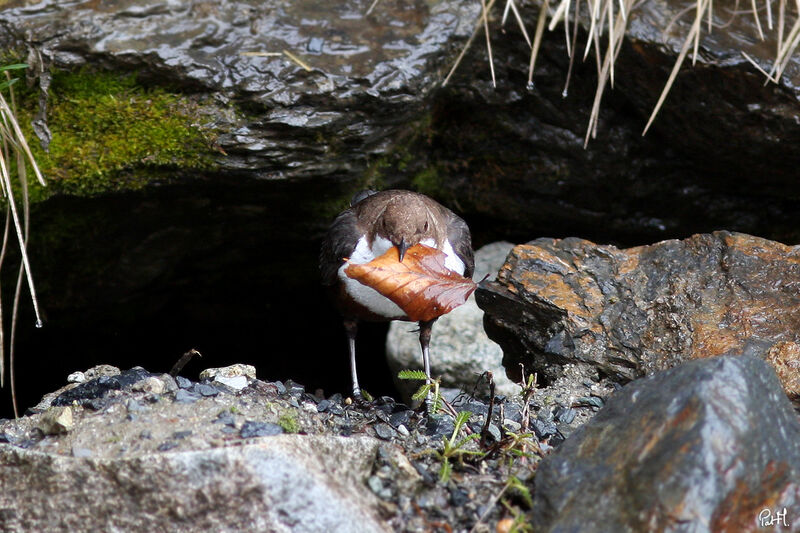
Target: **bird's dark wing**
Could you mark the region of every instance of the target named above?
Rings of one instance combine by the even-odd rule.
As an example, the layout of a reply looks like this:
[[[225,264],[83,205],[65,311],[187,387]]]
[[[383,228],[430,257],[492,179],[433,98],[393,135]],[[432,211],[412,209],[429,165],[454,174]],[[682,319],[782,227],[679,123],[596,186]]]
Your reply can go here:
[[[333,286],[337,281],[337,272],[345,258],[350,257],[356,247],[360,234],[356,227],[356,213],[351,209],[347,209],[338,215],[332,224],[321,246],[319,261],[323,286]]]
[[[447,238],[450,242],[457,256],[461,259],[465,266],[464,277],[471,278],[474,271],[474,254],[471,243],[471,236],[469,228],[464,220],[448,210],[447,233]]]
[[[377,193],[378,192],[370,189],[365,189],[367,190],[362,190],[354,194],[350,202],[351,207],[358,203],[364,199]]]

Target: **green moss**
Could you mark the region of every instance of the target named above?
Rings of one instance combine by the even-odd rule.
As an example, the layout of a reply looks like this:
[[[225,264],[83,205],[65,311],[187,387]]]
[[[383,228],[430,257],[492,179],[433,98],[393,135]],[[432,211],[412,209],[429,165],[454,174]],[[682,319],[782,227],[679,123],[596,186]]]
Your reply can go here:
[[[293,434],[299,432],[299,424],[296,418],[291,414],[286,413],[286,414],[281,415],[278,421],[278,425],[283,429],[285,433],[289,433]]]
[[[444,188],[442,182],[442,178],[436,166],[429,166],[417,173],[412,179],[412,185],[416,191],[434,197],[440,197],[444,192]]]
[[[30,89],[20,92],[19,118],[26,131],[34,155],[48,183],[47,189],[35,184],[31,192],[32,201],[42,200],[55,193],[73,194],[84,196],[119,190],[139,189],[155,180],[169,180],[177,174],[195,170],[205,170],[214,168],[213,133],[193,123],[197,114],[198,105],[188,97],[160,88],[147,88],[139,84],[135,74],[125,75],[103,72],[92,72],[85,69],[75,72],[59,72],[54,74],[49,93],[47,118],[52,137],[48,154],[41,148],[33,135],[30,122],[37,108],[37,93]]]

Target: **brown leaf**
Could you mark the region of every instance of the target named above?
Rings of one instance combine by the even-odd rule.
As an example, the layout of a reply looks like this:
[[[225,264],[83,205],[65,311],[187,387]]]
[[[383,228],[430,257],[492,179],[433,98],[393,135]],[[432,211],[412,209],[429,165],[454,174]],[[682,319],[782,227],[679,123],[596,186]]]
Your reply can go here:
[[[473,281],[448,269],[444,263],[446,255],[439,250],[418,244],[407,249],[403,262],[399,262],[399,254],[396,247],[392,247],[383,255],[365,264],[350,264],[345,270],[347,276],[374,289],[398,305],[412,321],[429,321],[449,312],[464,303],[477,286]]]

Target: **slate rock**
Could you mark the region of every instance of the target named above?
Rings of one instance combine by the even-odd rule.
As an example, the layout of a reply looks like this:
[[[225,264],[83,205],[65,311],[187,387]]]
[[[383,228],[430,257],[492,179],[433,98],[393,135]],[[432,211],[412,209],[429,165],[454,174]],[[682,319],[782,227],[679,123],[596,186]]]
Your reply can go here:
[[[218,389],[211,385],[204,383],[197,383],[193,385],[192,391],[197,393],[205,397],[212,397],[217,395],[221,392]]]
[[[764,508],[776,513],[786,507],[789,516],[800,517],[800,423],[773,370],[763,361],[750,357],[722,357],[690,362],[633,382],[616,393],[599,413],[540,463],[535,479],[532,525],[536,531],[620,532],[677,530],[686,531],[755,531],[757,516]]]
[[[271,436],[279,435],[285,432],[280,425],[274,423],[251,421],[246,421],[242,426],[240,433],[240,438],[249,438]]]
[[[721,231],[624,250],[575,238],[538,240],[513,248],[496,281],[480,285],[476,292],[477,303],[486,311],[484,322],[488,335],[504,348],[504,364],[511,374],[518,373],[519,362],[546,379],[554,380],[561,364],[570,363],[589,365],[621,382],[674,366],[685,360],[727,354],[747,354],[770,359],[781,371],[781,377],[789,395],[800,395],[800,295],[800,249],[744,234]]]
[[[76,402],[82,405],[87,402],[95,399],[102,398],[111,390],[119,390],[123,388],[129,388],[136,383],[148,378],[152,375],[141,367],[136,367],[113,376],[103,375],[80,384],[73,388],[67,390],[60,394],[53,400],[51,405],[56,406],[66,406]]]
[[[193,403],[200,399],[200,395],[196,393],[183,389],[179,389],[175,394],[175,402],[180,403]]]

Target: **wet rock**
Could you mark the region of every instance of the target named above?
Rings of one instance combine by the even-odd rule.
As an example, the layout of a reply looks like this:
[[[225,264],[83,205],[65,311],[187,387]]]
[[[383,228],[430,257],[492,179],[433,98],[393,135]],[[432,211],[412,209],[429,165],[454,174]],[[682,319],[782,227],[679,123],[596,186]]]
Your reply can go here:
[[[475,303],[475,299],[472,295],[465,303],[437,320],[430,345],[431,357],[431,372],[433,376],[440,377],[442,386],[472,391],[477,387],[480,394],[485,394],[488,389],[480,377],[485,371],[492,371],[497,394],[512,394],[520,388],[507,378],[502,367],[502,350],[496,343],[488,338],[482,325],[483,313]],[[390,327],[386,342],[387,360],[395,378],[395,384],[409,403],[420,382],[396,379],[398,372],[405,369],[421,368],[422,361],[416,325],[404,322],[394,321]],[[476,266],[473,279],[480,280],[487,276],[493,280],[513,245],[504,241],[484,246],[476,252]]]
[[[514,248],[496,281],[485,284],[476,291],[478,304],[486,311],[485,324],[489,336],[503,346],[505,367],[513,374],[520,362],[550,381],[559,375],[560,364],[571,363],[592,367],[622,382],[676,365],[685,360],[728,354],[748,354],[775,361],[787,391],[797,388],[797,345],[800,341],[800,262],[800,249],[739,233],[717,232],[623,250],[573,238],[561,240],[541,239]]]
[[[632,383],[614,395],[596,417],[574,433],[556,452],[542,461],[536,473],[532,523],[537,531],[627,531],[660,530],[679,524],[701,524],[710,530],[756,531],[758,514],[765,508],[777,513],[785,508],[796,517],[800,509],[800,423],[770,366],[754,357],[725,357],[690,362]]]
[[[273,0],[256,4],[236,1],[222,9],[210,4],[175,5],[151,0],[102,8],[88,4],[67,7],[58,2],[45,2],[34,9],[12,6],[3,10],[3,19],[14,23],[4,25],[0,40],[48,44],[39,47],[41,54],[59,68],[74,68],[84,63],[140,72],[142,76],[194,90],[218,94],[217,104],[206,121],[222,132],[217,142],[227,156],[219,158],[218,165],[230,172],[250,171],[256,175],[280,179],[329,175],[349,165],[365,167],[367,154],[386,150],[385,142],[404,124],[397,115],[413,117],[421,111],[421,99],[439,79],[437,68],[451,40],[466,37],[477,10],[457,2],[422,3],[402,8],[387,5],[365,17],[370,1],[352,0],[325,7],[313,2],[285,2]],[[261,112],[248,121],[224,104],[234,98]],[[353,113],[353,103],[360,102],[359,109]]]
[[[136,383],[142,380],[149,378],[150,374],[142,368],[137,367],[115,375],[103,375],[80,384],[75,387],[65,391],[52,401],[52,406],[65,406],[76,402],[82,405],[97,399],[101,399],[107,395],[109,391],[132,387]]]
[[[797,214],[800,210],[794,179],[800,160],[795,152],[781,154],[778,164],[760,154],[783,152],[782,143],[799,135],[794,121],[800,113],[800,60],[794,55],[780,84],[765,85],[765,79],[741,54],[744,50],[769,72],[777,45],[777,30],[766,31],[766,39],[762,41],[751,13],[729,13],[715,6],[714,13],[723,28],[699,39],[698,67],[690,68],[686,60],[654,125],[644,138],[641,134],[673,66],[694,19],[684,13],[685,3],[677,1],[647,1],[637,5],[628,18],[628,35],[617,55],[613,92],[606,86],[596,135],[583,147],[596,88],[596,64],[575,60],[567,95],[565,85],[570,64],[563,31],[545,33],[531,87],[525,88],[530,48],[510,20],[501,28],[500,4],[493,32],[495,88],[490,77],[485,47],[474,46],[447,87],[434,95],[434,118],[424,151],[441,172],[432,180],[438,194],[456,201],[466,219],[489,220],[509,238],[527,238],[525,230],[558,237],[578,235],[597,240],[636,244],[724,228],[760,235],[785,242],[799,242]],[[544,2],[517,3],[530,34]],[[589,28],[578,33],[578,48],[583,51]],[[459,170],[454,178],[444,161],[453,161]]]
[[[153,454],[119,459],[47,455],[5,445],[0,447],[0,459],[7,469],[0,479],[0,508],[14,509],[14,513],[0,513],[2,530],[106,530],[110,528],[128,531],[182,530],[190,523],[192,529],[211,531],[302,531],[387,532],[377,515],[373,495],[358,489],[368,475],[379,441],[362,437],[343,438],[335,437],[282,435],[253,444],[199,451]],[[40,512],[45,506],[50,512]]]

